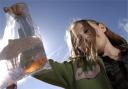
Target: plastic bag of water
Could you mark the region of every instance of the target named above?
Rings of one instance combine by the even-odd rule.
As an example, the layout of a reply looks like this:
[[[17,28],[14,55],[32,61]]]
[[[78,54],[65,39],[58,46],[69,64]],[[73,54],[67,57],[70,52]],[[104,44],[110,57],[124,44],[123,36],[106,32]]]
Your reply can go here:
[[[18,3],[9,7],[4,8],[4,10],[6,13],[7,20],[6,25],[4,32],[3,38],[0,41],[0,80],[0,89],[4,89],[5,88],[13,83],[14,83],[26,76],[34,73],[41,70],[46,65],[47,59],[43,45],[41,38],[39,34],[39,30],[35,27],[34,27],[30,14],[28,13],[28,9],[26,4],[22,3]]]

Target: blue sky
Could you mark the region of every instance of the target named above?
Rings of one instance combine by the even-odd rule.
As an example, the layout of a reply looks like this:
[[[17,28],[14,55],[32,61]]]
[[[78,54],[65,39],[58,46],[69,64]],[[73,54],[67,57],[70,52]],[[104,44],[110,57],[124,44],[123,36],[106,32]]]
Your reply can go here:
[[[128,1],[126,0],[0,0],[0,38],[2,38],[5,25],[5,21],[6,21],[4,12],[3,12],[2,8],[6,6],[10,5],[17,2],[23,2],[27,3],[31,15],[35,24],[39,27],[44,44],[45,48],[48,58],[51,58],[58,61],[62,62],[67,54],[68,49],[66,45],[65,38],[65,32],[68,28],[69,24],[75,19],[94,19],[105,24],[113,31],[121,35],[127,39],[128,39],[128,35],[123,29],[120,24],[122,24],[125,19],[125,22],[128,18]],[[42,82],[35,79],[31,77],[27,77],[29,78],[24,79],[22,83],[19,83],[18,88],[19,89],[38,89],[62,89]]]

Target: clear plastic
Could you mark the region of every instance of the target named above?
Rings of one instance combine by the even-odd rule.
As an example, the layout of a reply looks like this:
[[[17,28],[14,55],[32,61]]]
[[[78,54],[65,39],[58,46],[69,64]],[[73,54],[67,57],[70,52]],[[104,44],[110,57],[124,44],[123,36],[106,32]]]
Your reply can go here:
[[[47,59],[43,45],[41,38],[39,35],[40,34],[37,28],[35,27],[34,26],[30,15],[27,8],[26,4],[22,3],[20,4],[16,4],[17,6],[21,6],[23,12],[21,14],[17,14],[12,12],[8,12],[8,8],[5,8],[6,15],[7,19],[7,21],[3,37],[0,42],[0,89],[4,89],[5,88],[13,83],[14,83],[26,76],[36,72],[43,69],[44,66],[46,65]],[[16,5],[15,8],[17,8]],[[20,11],[19,9],[18,11]],[[21,15],[22,14],[24,15]]]

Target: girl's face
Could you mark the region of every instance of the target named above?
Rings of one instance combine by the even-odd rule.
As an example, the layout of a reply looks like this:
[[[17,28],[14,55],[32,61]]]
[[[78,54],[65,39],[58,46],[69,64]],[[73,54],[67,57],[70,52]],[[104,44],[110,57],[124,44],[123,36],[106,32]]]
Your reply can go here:
[[[85,22],[87,23],[77,23],[73,25],[71,29],[72,29],[72,32],[77,40],[78,41],[76,41],[78,45],[79,43],[79,49],[83,51],[86,51],[88,48],[88,50],[92,48],[90,47],[95,47],[95,48],[98,52],[103,51],[106,44],[106,35],[103,33],[107,30],[105,30],[106,28],[102,25],[101,24],[97,25],[93,23]]]
[[[104,49],[107,43],[107,36],[105,35],[106,27],[102,24],[97,25],[90,22],[89,25],[90,23],[90,27],[91,25],[94,29],[96,33],[96,48],[98,52],[104,52]]]

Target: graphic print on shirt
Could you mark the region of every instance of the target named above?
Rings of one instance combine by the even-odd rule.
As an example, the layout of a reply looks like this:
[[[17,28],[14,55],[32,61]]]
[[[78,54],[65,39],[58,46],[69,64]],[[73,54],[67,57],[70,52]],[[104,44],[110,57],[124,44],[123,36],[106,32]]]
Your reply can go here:
[[[86,79],[85,78],[87,79],[96,77],[99,73],[100,71],[100,66],[98,64],[94,66],[92,66],[92,70],[85,71],[84,72],[82,67],[77,68],[75,75],[76,80]]]

